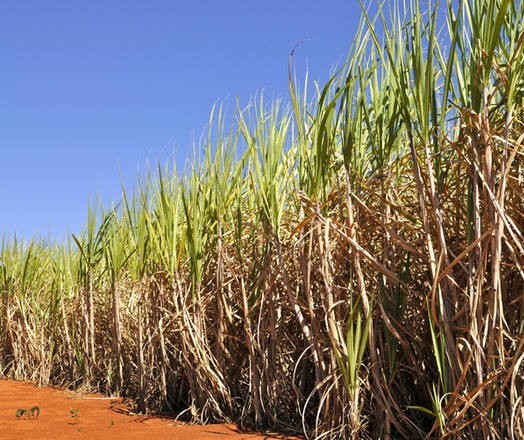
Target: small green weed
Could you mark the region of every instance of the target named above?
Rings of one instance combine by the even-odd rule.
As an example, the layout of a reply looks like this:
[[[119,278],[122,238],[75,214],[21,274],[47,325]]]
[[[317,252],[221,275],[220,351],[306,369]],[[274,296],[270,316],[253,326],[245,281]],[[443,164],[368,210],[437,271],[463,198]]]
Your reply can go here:
[[[38,418],[39,414],[40,414],[40,410],[39,406],[33,406],[32,408],[26,409],[21,408],[17,409],[15,414],[17,418],[22,419],[33,419]]]

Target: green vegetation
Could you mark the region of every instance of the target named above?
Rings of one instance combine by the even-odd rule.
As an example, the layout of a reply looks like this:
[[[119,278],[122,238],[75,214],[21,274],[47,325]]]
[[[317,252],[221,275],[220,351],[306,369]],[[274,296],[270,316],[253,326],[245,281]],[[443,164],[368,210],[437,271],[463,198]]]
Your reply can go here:
[[[246,426],[308,433],[309,438],[524,438],[524,212],[524,8],[519,0],[469,0],[426,5],[413,0],[364,16],[344,66],[309,98],[290,73],[291,106],[276,101],[268,105],[263,99],[235,113],[236,123],[227,131],[220,110],[213,113],[198,156],[184,175],[159,166],[112,210],[91,209],[85,231],[60,245],[5,237],[0,247],[0,373],[8,377],[93,389],[135,397],[139,411],[182,410],[195,421],[230,420]]]
[[[33,419],[38,418],[40,414],[40,410],[39,406],[34,406],[28,409],[23,409],[21,408],[17,409],[15,414],[16,418],[29,419]]]

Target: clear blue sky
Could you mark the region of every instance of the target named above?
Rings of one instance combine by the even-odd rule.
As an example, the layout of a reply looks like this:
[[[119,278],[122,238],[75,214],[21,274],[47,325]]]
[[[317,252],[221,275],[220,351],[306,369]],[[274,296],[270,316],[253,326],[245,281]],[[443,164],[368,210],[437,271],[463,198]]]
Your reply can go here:
[[[303,72],[307,64],[311,79],[325,81],[333,67],[344,60],[360,14],[357,0],[217,0],[169,1],[165,0],[111,1],[1,0],[0,9],[0,235],[16,233],[29,239],[34,234],[59,238],[83,228],[89,199],[98,198],[108,203],[120,200],[120,182],[131,187],[136,180],[138,166],[174,159],[181,170],[192,148],[192,140],[200,135],[215,102],[226,100],[232,109],[236,98],[244,105],[263,87],[266,95],[287,97],[287,65],[290,52],[299,41],[306,40],[296,52],[295,63],[298,72]]]

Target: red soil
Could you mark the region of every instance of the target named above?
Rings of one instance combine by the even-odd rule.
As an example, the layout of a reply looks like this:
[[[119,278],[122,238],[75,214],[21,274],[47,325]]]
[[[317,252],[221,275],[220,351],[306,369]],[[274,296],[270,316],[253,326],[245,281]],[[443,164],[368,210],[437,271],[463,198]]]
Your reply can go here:
[[[122,439],[129,440],[148,439],[198,440],[225,439],[249,440],[279,438],[283,437],[260,434],[242,433],[233,425],[219,425],[191,426],[169,419],[147,417],[130,414],[130,409],[117,398],[104,398],[100,395],[84,395],[51,388],[37,388],[34,384],[5,380],[0,380],[0,440],[64,439]],[[37,405],[41,413],[37,416],[16,416],[18,409],[29,409]]]

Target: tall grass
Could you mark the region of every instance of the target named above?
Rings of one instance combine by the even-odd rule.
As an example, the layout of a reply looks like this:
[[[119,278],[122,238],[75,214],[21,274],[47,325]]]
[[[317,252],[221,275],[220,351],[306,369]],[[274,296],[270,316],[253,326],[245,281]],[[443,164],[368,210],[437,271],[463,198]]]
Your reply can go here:
[[[234,113],[235,123],[227,129],[222,111],[215,108],[192,165],[183,175],[159,165],[111,210],[90,209],[85,231],[58,245],[34,239],[3,238],[0,250],[0,373],[9,377],[117,393],[134,398],[140,411],[174,411],[196,422],[227,420],[249,427],[304,433],[309,438],[524,438],[524,302],[524,145],[524,9],[520,1],[503,0],[426,3],[413,0],[382,7],[371,17],[363,6],[361,22],[345,64],[324,86],[299,86],[290,68],[290,103],[260,99]]]

